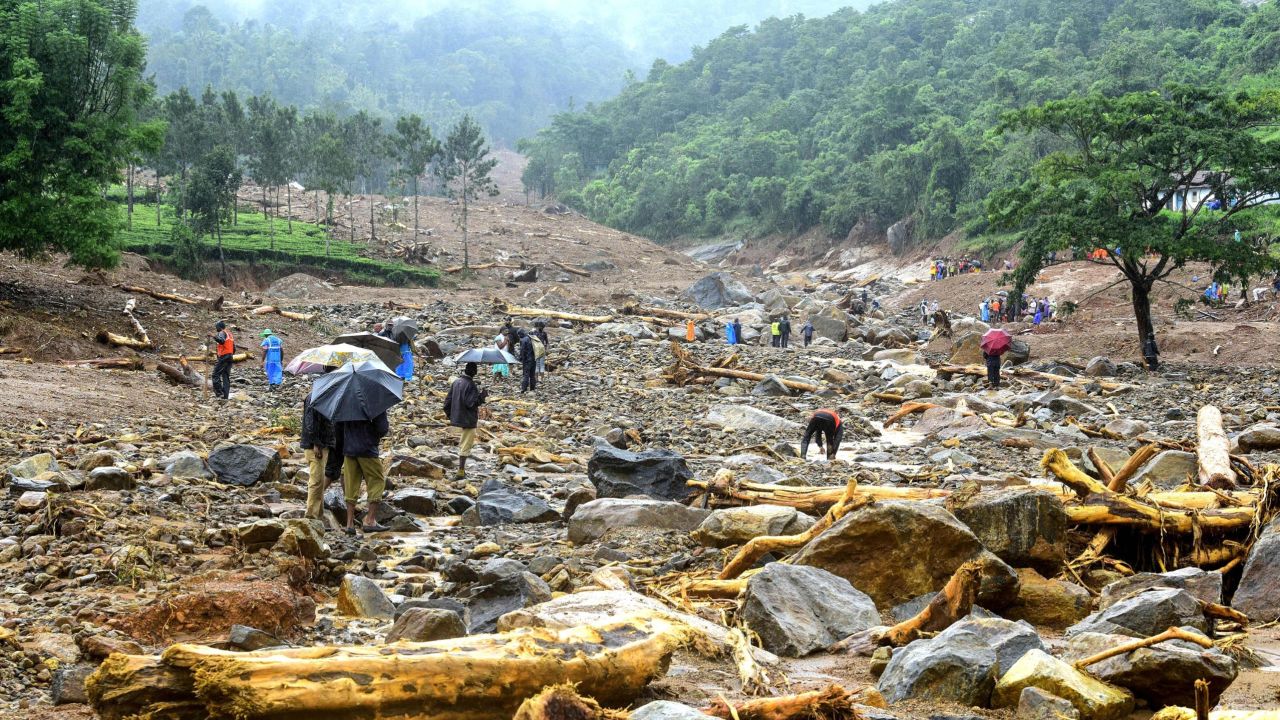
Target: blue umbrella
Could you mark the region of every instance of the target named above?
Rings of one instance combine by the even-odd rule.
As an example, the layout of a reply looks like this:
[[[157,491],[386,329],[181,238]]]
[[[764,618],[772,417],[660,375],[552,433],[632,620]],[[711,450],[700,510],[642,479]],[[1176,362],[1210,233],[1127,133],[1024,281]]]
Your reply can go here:
[[[311,405],[319,413],[334,422],[371,420],[403,400],[403,381],[380,363],[364,362],[353,362],[320,377],[313,383],[311,394]]]

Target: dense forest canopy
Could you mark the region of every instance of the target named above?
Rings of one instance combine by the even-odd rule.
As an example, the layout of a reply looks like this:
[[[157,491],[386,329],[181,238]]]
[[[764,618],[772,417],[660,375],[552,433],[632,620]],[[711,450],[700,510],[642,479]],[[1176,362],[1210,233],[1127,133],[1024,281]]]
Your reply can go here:
[[[754,30],[733,28],[680,64],[656,63],[644,81],[631,84],[615,99],[558,117],[522,148],[531,158],[525,184],[585,211],[599,221],[659,239],[737,234],[798,233],[818,226],[841,238],[861,223],[882,228],[901,219],[913,220],[916,237],[939,237],[961,226],[974,233],[986,231],[982,201],[990,191],[1017,181],[1053,141],[1042,133],[995,135],[992,130],[1006,111],[1090,90],[1110,95],[1159,88],[1169,81],[1215,87],[1274,85],[1280,78],[1280,9],[1275,2],[1257,4],[1228,0],[917,0],[880,4],[863,13],[848,8],[823,19],[770,19]]]
[[[149,40],[148,66],[162,94],[186,86],[196,92],[207,86],[246,95],[270,95],[282,102],[344,114],[364,110],[388,117],[417,112],[433,125],[451,122],[467,111],[477,117],[495,139],[510,144],[544,126],[554,113],[613,96],[626,84],[629,73],[644,72],[657,57],[676,62],[689,56],[692,46],[708,41],[731,25],[756,22],[771,15],[824,14],[844,5],[867,5],[869,0],[717,0],[699,3],[662,0],[638,4],[619,0],[479,0],[447,3],[406,0],[292,2],[288,0],[206,0],[142,0],[137,24]]]

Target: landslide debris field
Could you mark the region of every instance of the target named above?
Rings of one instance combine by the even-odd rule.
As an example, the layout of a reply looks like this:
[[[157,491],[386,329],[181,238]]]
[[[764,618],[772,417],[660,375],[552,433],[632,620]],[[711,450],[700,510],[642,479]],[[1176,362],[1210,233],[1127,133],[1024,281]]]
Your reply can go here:
[[[963,314],[988,290],[970,278],[911,288],[886,275],[864,289],[887,310],[867,311],[860,298],[865,278],[824,274],[739,278],[618,233],[602,239],[565,234],[563,254],[548,235],[520,268],[491,267],[437,290],[367,290],[294,275],[257,294],[206,287],[150,272],[137,257],[115,272],[84,274],[52,264],[0,259],[0,388],[9,411],[0,429],[0,712],[13,718],[584,717],[784,719],[989,717],[1117,719],[1174,707],[1264,711],[1279,705],[1280,525],[1274,525],[1280,441],[1276,375],[1258,356],[1230,363],[1169,349],[1159,373],[1099,353],[1084,323],[1052,323],[1031,333],[1017,324],[1001,390],[987,390],[977,341],[986,327]],[[397,314],[420,320],[418,377],[408,385],[381,448],[390,484],[381,533],[347,536],[341,489],[328,489],[324,523],[303,520],[307,468],[296,436],[307,377],[269,391],[259,367],[256,334],[268,326],[284,340],[287,355]],[[508,316],[522,327],[544,318],[551,337],[547,374],[534,394],[482,372],[489,410],[465,478],[455,479],[457,435],[440,407],[456,366],[427,355],[489,345]],[[157,363],[208,374],[203,337],[224,317],[250,356],[235,366],[229,403],[157,371]],[[819,407],[841,415],[844,441],[834,462],[813,446],[798,458],[804,424]],[[918,323],[919,292],[954,298],[950,338]],[[760,343],[772,314],[792,317],[790,348]],[[746,344],[726,345],[724,324],[740,319]],[[473,262],[510,264],[482,242]],[[1269,333],[1262,309],[1236,311]],[[1082,298],[1106,279],[1061,291]],[[813,345],[801,347],[805,320],[816,326]],[[536,266],[534,281],[509,282]],[[1162,333],[1183,328],[1162,316]]]

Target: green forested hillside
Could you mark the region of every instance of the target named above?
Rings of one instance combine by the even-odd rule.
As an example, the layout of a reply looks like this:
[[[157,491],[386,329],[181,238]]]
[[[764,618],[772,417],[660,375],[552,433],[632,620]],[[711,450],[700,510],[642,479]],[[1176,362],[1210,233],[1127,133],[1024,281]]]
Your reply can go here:
[[[695,4],[674,0],[635,3],[625,0],[456,0],[445,4],[410,0],[314,0],[303,4],[289,0],[204,0],[141,0],[138,25],[148,38],[148,67],[163,94],[185,86],[197,94],[207,86],[244,95],[266,95],[304,109],[317,108],[343,115],[362,110],[384,116],[418,113],[434,126],[452,122],[466,111],[478,118],[496,141],[510,143],[543,127],[554,113],[614,95],[625,85],[628,72],[646,70],[655,57],[686,58],[692,45],[705,42],[733,24],[756,22],[773,14],[826,13],[844,5],[867,5],[869,0],[712,0]]]
[[[958,227],[983,231],[982,200],[990,190],[1005,185],[1047,149],[1042,135],[995,136],[991,131],[1003,111],[1092,89],[1109,94],[1156,88],[1167,82],[1256,86],[1280,81],[1280,7],[1274,2],[1248,7],[1237,0],[900,0],[860,13],[848,9],[822,19],[767,20],[755,31],[731,30],[679,65],[656,64],[645,81],[629,85],[617,98],[580,112],[557,115],[552,125],[521,145],[531,157],[525,184],[562,200],[611,225],[659,239],[736,234],[798,233],[820,225],[839,238],[861,223],[882,227],[906,217],[914,220],[916,237],[939,237]]]

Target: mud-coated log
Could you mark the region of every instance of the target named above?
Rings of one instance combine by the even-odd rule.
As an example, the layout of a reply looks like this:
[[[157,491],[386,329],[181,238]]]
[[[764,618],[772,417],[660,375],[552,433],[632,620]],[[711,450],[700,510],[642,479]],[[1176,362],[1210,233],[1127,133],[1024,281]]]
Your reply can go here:
[[[746,482],[725,482],[714,479],[710,481],[689,480],[686,484],[691,488],[706,490],[712,505],[731,506],[770,504],[793,507],[811,515],[823,515],[845,495],[846,487],[797,487]],[[877,500],[923,500],[948,497],[952,492],[944,489],[867,485],[858,483],[857,494]]]
[[[1199,480],[1201,484],[1222,488],[1234,487],[1236,482],[1236,474],[1231,466],[1229,442],[1224,430],[1221,413],[1216,406],[1206,405],[1200,409],[1197,415],[1197,456]]]
[[[590,277],[591,273],[585,270],[573,267],[564,263],[558,261],[552,260],[550,264],[568,273],[582,277]]]
[[[593,316],[562,312],[548,309],[517,306],[496,302],[498,311],[510,316],[525,317],[541,317],[593,324],[602,324],[614,321],[614,315],[607,315]]]
[[[705,714],[727,720],[847,720],[860,717],[856,707],[864,699],[857,693],[850,692],[838,685],[832,685],[825,689],[807,692],[794,695],[758,698],[729,706],[723,698],[719,699],[709,707],[701,710]]]
[[[117,347],[124,347],[139,350],[148,350],[153,348],[149,340],[145,341],[126,336],[116,334],[106,330],[100,330],[96,337],[98,342]]]
[[[207,381],[204,376],[197,372],[186,363],[182,362],[172,365],[163,362],[157,364],[157,370],[175,383],[201,388],[205,387]]]
[[[342,647],[307,647],[238,653],[187,644],[173,645],[158,658],[112,655],[85,683],[90,703],[104,720],[122,720],[128,716],[167,717],[168,703],[202,703],[205,717],[245,720],[343,720],[430,717],[436,720],[509,720],[523,701],[551,685],[575,683],[578,692],[608,706],[625,706],[666,669],[673,651],[693,638],[691,628],[654,617],[632,617],[596,627],[583,626],[557,631],[538,627],[434,642]]]
[[[526,700],[522,703],[514,716],[513,720],[626,720],[628,712],[603,708],[592,698],[580,696],[571,685],[556,685],[545,689],[537,695]]]
[[[1213,641],[1201,634],[1188,632],[1176,627],[1171,627],[1165,631],[1150,637],[1116,645],[1093,655],[1075,662],[1075,667],[1082,669],[1088,666],[1116,656],[1171,640],[1179,640],[1196,644],[1205,648],[1213,648]]]
[[[624,315],[642,316],[672,320],[688,320],[701,321],[711,317],[704,313],[692,313],[656,307],[642,306],[633,302],[625,304],[621,311]]]
[[[69,361],[60,361],[61,365],[69,367],[81,367],[99,369],[130,370],[140,370],[144,367],[142,361],[136,358],[98,358],[92,359]]]
[[[269,314],[276,314],[286,318],[305,322],[309,322],[314,319],[315,315],[295,312],[282,309],[276,306],[261,306],[251,311],[248,315],[255,316],[259,316]]]
[[[198,305],[211,301],[201,298],[199,299],[186,297],[174,294],[157,291],[143,287],[124,284],[119,284],[114,287],[126,292],[146,295],[158,300],[164,300],[189,305]]]
[[[832,646],[831,652],[868,655],[878,646],[902,647],[919,638],[923,632],[940,632],[969,614],[976,600],[981,580],[981,564],[976,561],[969,561],[957,568],[946,584],[918,614],[889,628],[873,628],[850,636]]]

